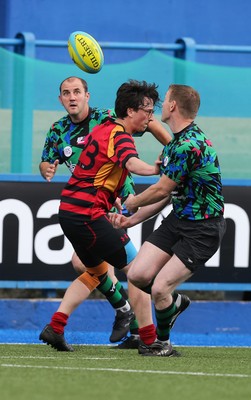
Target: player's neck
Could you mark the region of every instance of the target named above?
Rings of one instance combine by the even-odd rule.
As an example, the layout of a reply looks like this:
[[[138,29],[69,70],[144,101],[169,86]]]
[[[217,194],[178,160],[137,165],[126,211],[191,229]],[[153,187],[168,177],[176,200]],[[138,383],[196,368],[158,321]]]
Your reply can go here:
[[[125,131],[126,132],[131,134],[135,132],[132,131],[132,129],[127,119],[116,118],[115,123],[123,126]]]
[[[76,114],[73,115],[69,114],[71,119],[73,123],[77,124],[85,120],[87,117],[89,113],[89,108],[90,107],[86,108],[81,112],[77,114]]]
[[[184,120],[179,120],[173,121],[169,123],[168,124],[174,134],[180,132],[192,123],[194,121],[191,119],[182,119]]]

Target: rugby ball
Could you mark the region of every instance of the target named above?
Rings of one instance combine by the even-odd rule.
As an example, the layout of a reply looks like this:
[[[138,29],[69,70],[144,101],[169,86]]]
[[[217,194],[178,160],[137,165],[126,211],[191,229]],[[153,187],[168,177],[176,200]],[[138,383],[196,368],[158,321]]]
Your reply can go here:
[[[68,41],[68,49],[70,56],[73,61],[79,68],[88,73],[94,74],[100,71],[102,67],[104,62],[104,58],[102,50],[99,44],[92,36],[87,33],[81,31],[77,31],[70,34]]]

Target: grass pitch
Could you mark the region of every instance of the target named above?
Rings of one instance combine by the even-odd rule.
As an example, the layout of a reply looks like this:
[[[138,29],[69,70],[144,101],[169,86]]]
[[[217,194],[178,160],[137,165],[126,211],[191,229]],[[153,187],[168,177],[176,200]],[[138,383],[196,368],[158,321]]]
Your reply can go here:
[[[118,350],[108,346],[74,346],[75,351],[71,353],[58,352],[46,345],[2,345],[0,347],[0,372],[1,400],[9,400],[13,399],[22,400],[50,400],[54,399],[67,400],[81,399],[86,400],[150,400],[154,399],[191,400],[232,400],[250,397],[251,389],[251,348],[179,347],[181,357],[172,358],[146,357],[139,356],[136,350]]]

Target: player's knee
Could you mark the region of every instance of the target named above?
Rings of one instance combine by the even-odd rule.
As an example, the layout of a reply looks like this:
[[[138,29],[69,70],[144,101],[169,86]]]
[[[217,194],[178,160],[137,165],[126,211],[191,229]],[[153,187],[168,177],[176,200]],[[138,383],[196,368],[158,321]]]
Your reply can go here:
[[[106,278],[108,270],[108,265],[106,262],[102,262],[102,263],[95,267],[91,268],[86,268],[86,272],[82,273],[78,278],[91,292]]]
[[[145,276],[143,274],[139,274],[139,273],[136,268],[132,267],[130,267],[127,273],[127,277],[134,286],[141,288],[149,285],[151,281],[151,279],[149,279]]]

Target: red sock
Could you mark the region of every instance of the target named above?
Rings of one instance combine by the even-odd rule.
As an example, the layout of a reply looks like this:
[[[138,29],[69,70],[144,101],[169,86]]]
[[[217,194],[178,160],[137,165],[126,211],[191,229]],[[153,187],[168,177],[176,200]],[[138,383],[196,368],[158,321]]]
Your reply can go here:
[[[63,334],[64,332],[64,327],[67,323],[68,317],[69,316],[61,312],[55,312],[52,317],[51,320],[50,324],[55,332],[58,334]]]
[[[142,341],[147,345],[149,345],[153,343],[157,337],[156,333],[156,329],[154,324],[153,324],[146,326],[142,328],[139,328],[139,334],[141,341]]]

